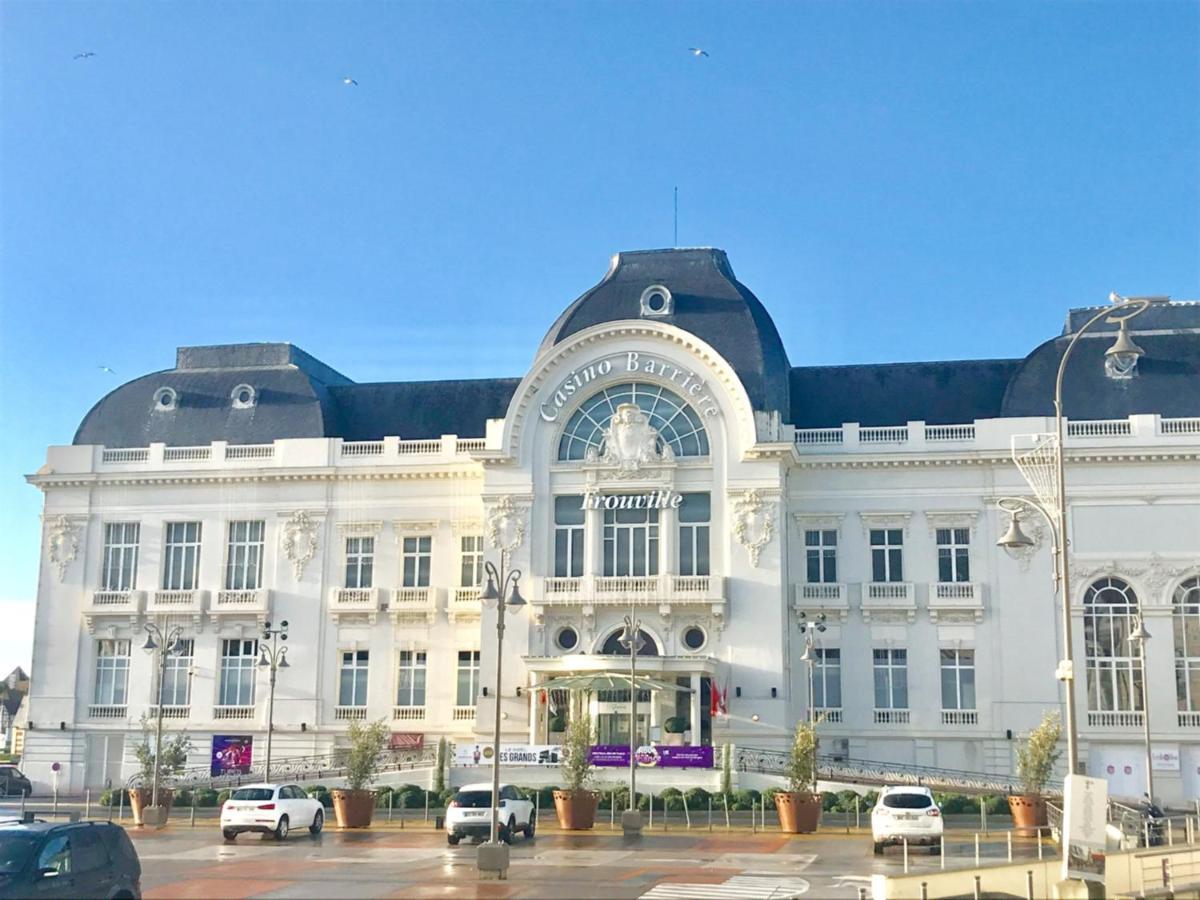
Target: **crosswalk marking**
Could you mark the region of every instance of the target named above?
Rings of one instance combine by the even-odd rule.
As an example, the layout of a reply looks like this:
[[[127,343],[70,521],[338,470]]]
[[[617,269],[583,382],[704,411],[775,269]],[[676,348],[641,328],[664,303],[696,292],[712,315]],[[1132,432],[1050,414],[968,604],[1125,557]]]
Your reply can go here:
[[[733,900],[785,900],[801,896],[809,890],[809,882],[803,878],[764,876],[734,876],[719,884],[675,883],[659,884],[641,896],[643,900]]]

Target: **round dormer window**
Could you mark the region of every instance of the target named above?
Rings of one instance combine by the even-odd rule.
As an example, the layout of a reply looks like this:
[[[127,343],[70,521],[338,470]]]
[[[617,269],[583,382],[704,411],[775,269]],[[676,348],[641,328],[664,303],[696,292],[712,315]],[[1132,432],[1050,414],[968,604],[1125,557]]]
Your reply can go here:
[[[658,317],[671,315],[673,311],[673,298],[670,291],[663,285],[652,285],[644,290],[641,296],[641,316],[646,317]]]
[[[567,626],[560,629],[557,633],[555,638],[555,642],[558,648],[568,652],[573,650],[578,646],[579,640],[578,634],[574,628]]]
[[[155,392],[153,401],[155,410],[164,411],[173,410],[177,408],[178,398],[177,392],[173,389],[169,387],[161,387]]]
[[[245,384],[240,384],[235,387],[231,393],[232,404],[235,409],[244,409],[251,408],[255,405],[256,399],[256,392],[252,386]]]

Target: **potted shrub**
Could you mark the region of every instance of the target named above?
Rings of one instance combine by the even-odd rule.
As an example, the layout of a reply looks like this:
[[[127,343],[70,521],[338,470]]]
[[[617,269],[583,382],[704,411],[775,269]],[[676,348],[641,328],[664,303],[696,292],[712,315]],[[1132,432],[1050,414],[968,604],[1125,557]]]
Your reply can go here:
[[[774,793],[774,800],[782,830],[786,833],[811,833],[816,831],[821,813],[821,795],[816,791],[817,769],[817,739],[815,726],[808,722],[800,722],[797,727],[785,772],[788,780],[788,790]]]
[[[561,770],[566,782],[566,788],[553,793],[555,807],[560,826],[565,830],[580,830],[593,828],[599,798],[597,793],[589,788],[593,768],[590,759],[590,750],[595,741],[590,716],[585,713],[572,719],[567,728],[562,746],[564,754]]]
[[[173,790],[167,786],[169,777],[183,770],[192,747],[191,740],[183,731],[170,737],[164,736],[160,753],[156,753],[153,731],[148,722],[143,720],[143,740],[135,749],[135,756],[139,765],[138,778],[139,786],[128,790],[130,804],[135,824],[161,825],[166,823],[173,801]],[[153,786],[156,767],[158,772],[158,806],[153,808]]]
[[[663,729],[666,736],[666,744],[672,746],[680,746],[684,745],[684,733],[688,730],[689,726],[688,720],[684,717],[680,716],[673,716],[666,719],[663,725]]]
[[[1054,766],[1061,754],[1058,744],[1061,737],[1062,727],[1057,711],[1048,711],[1040,722],[1017,747],[1017,774],[1022,786],[1022,793],[1008,796],[1008,802],[1014,825],[1020,832],[1029,834],[1048,824],[1046,802],[1042,793],[1052,774]]]
[[[389,740],[389,728],[383,720],[369,723],[351,722],[348,731],[350,747],[346,762],[346,789],[336,789],[331,792],[336,819],[340,828],[368,827],[371,823],[375,805],[373,792],[368,789],[375,779],[381,758]]]

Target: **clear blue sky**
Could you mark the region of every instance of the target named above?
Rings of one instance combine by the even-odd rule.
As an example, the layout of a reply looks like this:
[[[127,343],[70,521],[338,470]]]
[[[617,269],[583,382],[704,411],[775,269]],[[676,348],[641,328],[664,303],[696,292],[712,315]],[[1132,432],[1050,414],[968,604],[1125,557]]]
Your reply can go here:
[[[1191,2],[953,3],[257,3],[5,2],[0,7],[2,52],[0,396],[0,600],[29,601],[35,592],[40,495],[20,479],[42,463],[46,445],[68,443],[87,408],[120,382],[173,364],[175,346],[229,341],[290,340],[359,381],[522,374],[556,313],[603,275],[611,252],[672,244],[672,186],[679,185],[679,243],[726,248],[736,271],[773,312],[794,364],[1021,356],[1060,328],[1067,306],[1102,303],[1110,290],[1200,298],[1200,5]]]

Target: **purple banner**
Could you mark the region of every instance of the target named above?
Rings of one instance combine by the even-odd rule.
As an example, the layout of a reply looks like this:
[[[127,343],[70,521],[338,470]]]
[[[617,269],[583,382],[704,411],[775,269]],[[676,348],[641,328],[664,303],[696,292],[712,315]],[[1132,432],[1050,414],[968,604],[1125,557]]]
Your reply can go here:
[[[253,737],[247,736],[214,735],[212,744],[211,765],[211,776],[249,773],[252,759]]]
[[[638,767],[711,768],[714,763],[713,746],[673,746],[660,745],[638,747],[636,753]],[[626,745],[595,745],[590,749],[589,760],[594,766],[609,767],[628,767],[630,760],[630,748]]]

